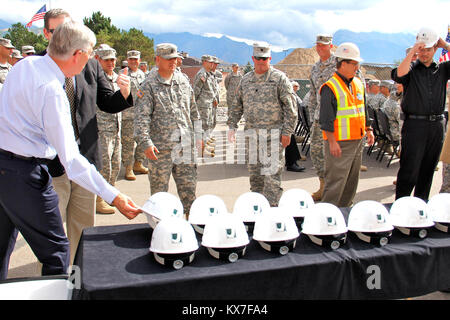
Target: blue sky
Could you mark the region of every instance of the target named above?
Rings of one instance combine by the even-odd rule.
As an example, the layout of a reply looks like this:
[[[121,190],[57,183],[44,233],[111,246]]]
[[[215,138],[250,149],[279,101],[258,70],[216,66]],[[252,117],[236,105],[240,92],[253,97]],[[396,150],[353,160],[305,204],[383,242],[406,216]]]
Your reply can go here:
[[[147,1],[129,0],[124,1],[106,0],[82,0],[72,1],[64,0],[40,1],[8,0],[8,10],[0,11],[0,19],[13,22],[19,21],[25,24],[44,3],[53,8],[63,8],[70,12],[74,19],[79,20],[91,16],[93,12],[99,11],[112,19],[112,23],[118,27],[126,29],[133,27],[152,33],[173,32],[188,32],[196,34],[227,35],[237,39],[244,39],[266,41],[279,48],[312,47],[316,33],[333,33],[341,28],[359,32],[367,32],[374,31],[390,33],[415,33],[424,26],[433,28],[445,39],[450,18],[450,0],[399,0],[363,0],[355,1],[345,0],[335,1],[313,0],[288,0],[284,1],[252,0],[225,0],[221,1],[201,0],[151,0]],[[43,26],[38,21],[37,26]]]

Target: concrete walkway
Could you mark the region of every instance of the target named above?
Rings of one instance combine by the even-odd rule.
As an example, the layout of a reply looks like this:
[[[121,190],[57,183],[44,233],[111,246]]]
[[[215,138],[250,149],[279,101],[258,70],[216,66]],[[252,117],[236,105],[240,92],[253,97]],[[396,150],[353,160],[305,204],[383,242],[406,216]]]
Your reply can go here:
[[[229,211],[232,212],[234,203],[238,196],[249,191],[248,171],[245,164],[239,163],[232,156],[233,152],[232,147],[226,143],[226,126],[219,123],[215,131],[216,143],[216,156],[212,158],[199,160],[198,173],[197,196],[208,194],[214,194],[222,198],[225,202]],[[368,168],[368,172],[361,172],[355,203],[364,200],[374,200],[384,203],[390,203],[394,201],[395,186],[393,184],[399,167],[398,158],[392,162],[389,168],[386,167],[388,160],[386,156],[381,163],[376,160],[376,152],[369,157],[364,153],[363,162]],[[40,276],[40,265],[25,240],[19,235],[10,263],[9,278]],[[312,166],[309,154],[306,161],[299,161],[299,163],[307,168],[305,172],[299,173],[285,171],[283,175],[282,186],[285,190],[292,188],[301,188],[313,193],[319,186],[319,181]],[[116,186],[120,191],[130,196],[141,207],[148,199],[150,195],[150,189],[147,175],[138,175],[136,181],[128,181],[124,179],[124,172],[122,169]],[[96,226],[142,223],[147,223],[146,217],[141,215],[131,221],[127,219],[118,212],[112,215],[96,215]],[[442,182],[442,164],[440,164],[439,169],[435,174],[431,192],[431,196],[439,192]],[[450,300],[450,294],[438,292],[419,297],[413,299],[441,299]],[[237,143],[237,150],[238,158],[241,158],[244,151],[242,143]],[[176,194],[176,187],[172,178],[169,187],[169,192]]]

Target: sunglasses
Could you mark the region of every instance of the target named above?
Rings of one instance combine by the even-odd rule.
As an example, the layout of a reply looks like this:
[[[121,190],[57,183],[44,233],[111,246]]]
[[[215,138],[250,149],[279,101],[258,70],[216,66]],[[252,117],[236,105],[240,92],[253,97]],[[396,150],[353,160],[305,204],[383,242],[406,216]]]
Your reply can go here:
[[[55,29],[48,29],[48,30],[52,35],[54,33]]]
[[[269,57],[255,57],[254,56],[255,60],[260,61],[261,60],[265,61],[269,59]]]

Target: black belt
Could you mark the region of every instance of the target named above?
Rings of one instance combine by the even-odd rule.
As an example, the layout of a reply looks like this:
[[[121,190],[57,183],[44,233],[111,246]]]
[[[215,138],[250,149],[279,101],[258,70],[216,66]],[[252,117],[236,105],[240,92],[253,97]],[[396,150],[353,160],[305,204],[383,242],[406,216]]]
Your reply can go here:
[[[12,152],[1,149],[0,150],[0,154],[2,154],[6,155],[11,158],[15,158],[31,162],[35,162],[43,164],[46,164],[51,161],[48,159],[32,157],[27,157],[13,153]]]
[[[406,116],[405,114],[405,119],[413,119],[420,120],[435,121],[439,121],[445,119],[445,118],[444,114],[432,115],[417,115],[407,114]]]

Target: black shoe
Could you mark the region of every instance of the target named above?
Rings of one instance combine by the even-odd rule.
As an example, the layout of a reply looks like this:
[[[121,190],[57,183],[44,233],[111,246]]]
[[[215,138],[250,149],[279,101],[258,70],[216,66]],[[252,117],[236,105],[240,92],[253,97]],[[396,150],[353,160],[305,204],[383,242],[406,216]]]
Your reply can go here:
[[[305,167],[300,166],[296,163],[294,163],[294,164],[286,166],[286,170],[288,171],[299,172],[303,172],[305,169]]]

